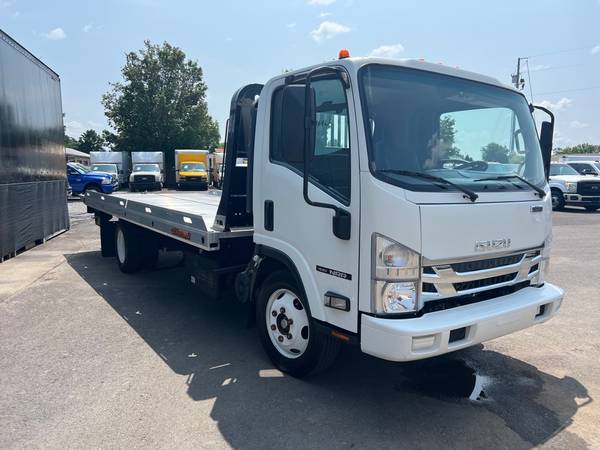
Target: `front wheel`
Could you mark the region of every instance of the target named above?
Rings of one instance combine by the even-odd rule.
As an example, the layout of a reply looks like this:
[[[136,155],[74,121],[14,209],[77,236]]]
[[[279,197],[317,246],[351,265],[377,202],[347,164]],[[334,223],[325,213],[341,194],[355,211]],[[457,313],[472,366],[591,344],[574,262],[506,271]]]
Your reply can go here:
[[[263,283],[259,291],[256,306],[256,321],[261,342],[266,352],[276,367],[292,376],[301,377],[324,370],[333,363],[339,351],[340,343],[330,336],[318,332],[311,316],[307,301],[289,273],[281,270],[268,276]]]
[[[560,210],[564,209],[564,199],[563,195],[561,191],[556,189],[552,189],[551,192],[552,209],[556,211],[560,211]]]

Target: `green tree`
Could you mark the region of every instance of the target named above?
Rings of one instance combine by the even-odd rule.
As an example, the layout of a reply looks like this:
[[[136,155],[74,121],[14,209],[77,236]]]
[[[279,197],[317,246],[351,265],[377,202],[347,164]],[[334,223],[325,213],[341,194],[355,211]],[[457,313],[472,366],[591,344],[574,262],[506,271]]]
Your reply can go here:
[[[491,162],[508,163],[510,154],[510,150],[508,148],[493,142],[488,144],[481,149],[482,157],[483,161]]]
[[[111,84],[111,89],[101,98],[109,123],[115,132],[112,144],[120,150],[128,151],[151,150],[164,152],[167,166],[173,168],[174,162],[174,148],[192,148],[211,149],[218,145],[220,138],[217,122],[208,114],[206,99],[206,84],[204,83],[202,70],[198,63],[187,59],[185,53],[179,48],[166,43],[155,45],[145,40],[143,49],[126,54],[126,61],[121,72],[124,80]],[[175,176],[169,169],[166,176]]]
[[[600,145],[596,144],[582,143],[584,144],[579,144],[571,147],[559,148],[557,149],[556,153],[561,154],[596,154],[600,153]]]
[[[82,133],[79,139],[79,145],[78,149],[83,152],[88,153],[92,151],[102,151],[104,141],[100,135],[93,129],[89,129]]]
[[[448,159],[462,158],[460,154],[460,149],[455,147],[455,136],[456,132],[455,127],[455,119],[449,116],[441,117],[440,124],[440,139],[444,144],[447,149],[446,153]]]

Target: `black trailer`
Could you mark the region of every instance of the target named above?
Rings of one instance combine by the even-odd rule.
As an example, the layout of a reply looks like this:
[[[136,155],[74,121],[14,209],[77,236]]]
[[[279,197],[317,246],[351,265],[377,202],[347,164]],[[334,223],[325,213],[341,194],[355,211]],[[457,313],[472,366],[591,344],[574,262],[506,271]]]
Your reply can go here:
[[[59,76],[8,35],[0,29],[0,262],[22,250],[44,241],[57,233],[69,228],[69,221],[66,196],[67,188],[60,82]]]

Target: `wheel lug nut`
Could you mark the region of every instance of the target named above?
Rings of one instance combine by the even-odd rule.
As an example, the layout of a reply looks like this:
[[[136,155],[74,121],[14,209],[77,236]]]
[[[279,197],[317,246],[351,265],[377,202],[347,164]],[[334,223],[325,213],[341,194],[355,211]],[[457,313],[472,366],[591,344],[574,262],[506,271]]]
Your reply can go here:
[[[292,339],[292,335],[291,334],[287,334],[287,339],[290,340]]]
[[[275,317],[277,316],[277,313],[274,309],[272,312],[272,316]]]
[[[279,342],[283,342],[284,338],[283,340],[283,336],[279,336],[278,339]]]
[[[280,313],[283,314],[285,314],[285,308],[281,307],[280,309]]]
[[[271,325],[271,330],[276,330],[276,325]]]

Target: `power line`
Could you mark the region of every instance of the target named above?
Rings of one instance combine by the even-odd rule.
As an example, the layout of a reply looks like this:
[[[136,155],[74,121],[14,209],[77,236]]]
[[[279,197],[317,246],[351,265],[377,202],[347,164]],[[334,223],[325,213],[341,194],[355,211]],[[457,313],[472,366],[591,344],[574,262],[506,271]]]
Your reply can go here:
[[[532,104],[534,103],[532,87],[531,80],[529,63],[529,59],[527,59],[526,62],[527,68],[527,72],[528,82],[530,94],[530,101]]]

